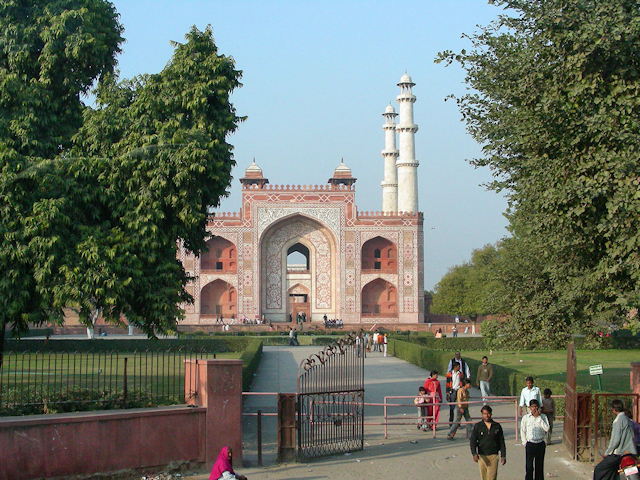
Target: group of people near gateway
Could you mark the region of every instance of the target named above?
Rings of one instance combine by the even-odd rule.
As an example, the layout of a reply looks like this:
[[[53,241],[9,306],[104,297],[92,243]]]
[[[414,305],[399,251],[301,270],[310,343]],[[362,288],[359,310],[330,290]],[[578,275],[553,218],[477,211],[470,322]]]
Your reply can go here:
[[[552,444],[552,434],[556,408],[551,389],[546,388],[542,393],[532,377],[527,377],[519,399],[519,410],[522,417],[520,425],[520,438],[525,450],[525,480],[540,480],[544,479],[544,462],[546,446]],[[494,374],[493,367],[484,356],[478,370],[475,384],[480,388],[484,404],[481,409],[482,420],[474,425],[466,424],[473,460],[479,464],[481,480],[497,479],[498,464],[506,464],[506,447],[502,426],[492,419],[493,409],[485,403],[490,396],[490,385]],[[617,480],[620,461],[624,453],[637,454],[640,443],[640,425],[633,421],[629,412],[620,400],[613,400],[611,408],[615,416],[610,442],[603,459],[595,468],[593,480]],[[472,421],[469,411],[469,389],[471,385],[471,374],[469,366],[461,357],[460,352],[455,352],[455,356],[449,362],[446,377],[446,402],[450,403],[448,440],[454,441],[463,418],[468,422]],[[440,404],[444,402],[437,370],[432,370],[423,385],[419,387],[419,394],[414,400],[420,419],[416,428],[426,431],[436,428],[440,415]]]
[[[366,354],[372,352],[370,351],[383,353],[385,358],[387,355],[387,351],[388,341],[387,334],[380,333],[378,330],[372,333],[361,330],[356,333],[355,341],[356,353],[357,358],[363,356],[366,358]]]

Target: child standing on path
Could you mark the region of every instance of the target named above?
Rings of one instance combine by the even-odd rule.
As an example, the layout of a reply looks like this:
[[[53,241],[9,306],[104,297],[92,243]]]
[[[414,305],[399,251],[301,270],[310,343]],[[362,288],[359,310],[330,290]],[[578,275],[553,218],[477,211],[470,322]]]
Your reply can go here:
[[[416,405],[420,418],[417,424],[417,428],[426,431],[427,427],[426,428],[427,421],[425,417],[427,416],[427,406],[428,398],[426,394],[426,390],[422,385],[419,389],[419,396],[414,399],[414,404]]]
[[[549,430],[547,433],[546,442],[547,446],[552,444],[551,436],[552,434],[553,423],[555,419],[555,415],[556,411],[555,401],[551,398],[552,392],[549,388],[545,388],[543,392],[542,406],[541,413],[544,413],[547,417],[549,424]]]

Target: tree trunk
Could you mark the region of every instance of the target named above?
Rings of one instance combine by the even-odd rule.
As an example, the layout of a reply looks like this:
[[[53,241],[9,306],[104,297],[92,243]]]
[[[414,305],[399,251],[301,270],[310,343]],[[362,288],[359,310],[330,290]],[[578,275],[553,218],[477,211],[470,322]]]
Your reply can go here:
[[[5,337],[5,330],[6,326],[3,322],[0,333],[0,369],[2,368],[3,364],[4,343]]]

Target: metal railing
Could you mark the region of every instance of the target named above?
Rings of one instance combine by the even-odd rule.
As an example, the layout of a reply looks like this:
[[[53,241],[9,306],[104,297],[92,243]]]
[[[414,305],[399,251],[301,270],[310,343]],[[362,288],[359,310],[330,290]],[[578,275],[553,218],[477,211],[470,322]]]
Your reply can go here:
[[[149,350],[126,353],[113,351],[101,352],[5,352],[3,365],[0,369],[0,416],[66,412],[94,409],[93,404],[102,409],[142,407],[183,403],[192,390],[191,383],[195,386],[195,379],[185,379],[184,359],[215,358],[215,354],[202,351],[178,350]]]
[[[637,413],[640,408],[640,395],[633,393],[619,393],[615,394],[601,393],[595,393],[595,399],[594,418],[595,416],[593,461],[596,463],[601,459],[601,456],[606,450],[610,440],[612,427],[616,415],[611,408],[611,400],[621,400],[626,409],[630,409],[635,419],[639,418]]]

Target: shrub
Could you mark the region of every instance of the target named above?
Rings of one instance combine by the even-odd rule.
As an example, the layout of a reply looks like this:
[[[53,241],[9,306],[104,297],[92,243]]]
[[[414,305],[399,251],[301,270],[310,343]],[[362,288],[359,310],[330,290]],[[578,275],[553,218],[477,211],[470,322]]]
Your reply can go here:
[[[430,349],[447,351],[452,353],[456,351],[466,351],[487,350],[482,337],[459,337],[455,338],[451,337],[445,337],[438,339],[432,336],[418,336],[394,335],[393,338],[424,346]]]
[[[33,352],[37,351],[50,352],[91,352],[108,351],[127,352],[151,350],[174,350],[201,351],[209,353],[242,352],[246,347],[249,339],[230,336],[223,337],[209,337],[194,339],[179,338],[175,339],[131,339],[115,340],[99,338],[92,340],[68,340],[64,339],[46,342],[39,340],[7,340],[4,345],[5,351],[24,352]]]
[[[254,340],[249,340],[241,356],[243,362],[242,375],[242,387],[243,391],[249,391],[252,381],[260,363],[263,349],[263,341],[256,339]]]
[[[525,384],[524,378],[532,375],[535,379],[535,383],[542,391],[546,388],[550,388],[554,395],[565,395],[565,384],[557,381],[538,378],[532,373],[517,370],[493,364],[494,374],[491,384],[491,394],[502,396],[519,396],[521,391]],[[435,350],[415,343],[397,340],[392,338],[389,342],[389,352],[396,357],[414,364],[427,370],[437,369],[444,376],[447,369],[448,363],[452,357],[452,351]],[[481,362],[474,359],[468,359],[463,357],[470,369],[473,384],[475,385],[475,374]],[[564,398],[556,399],[557,415],[564,415]],[[590,392],[587,387],[577,386],[576,391],[581,392]]]

